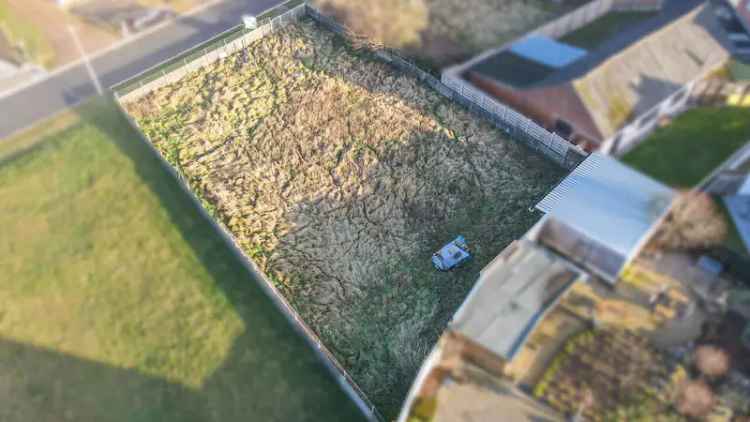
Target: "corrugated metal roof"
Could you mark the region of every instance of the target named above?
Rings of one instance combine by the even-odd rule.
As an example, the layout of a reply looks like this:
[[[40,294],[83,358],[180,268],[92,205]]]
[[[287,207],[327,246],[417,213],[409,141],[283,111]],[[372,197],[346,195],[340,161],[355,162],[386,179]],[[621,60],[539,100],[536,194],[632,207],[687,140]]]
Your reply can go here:
[[[457,313],[451,325],[452,329],[507,360],[511,360],[546,313],[556,302],[583,274],[552,253],[530,242],[520,242],[517,247],[509,256],[496,259],[483,270],[475,287]]]
[[[632,257],[652,228],[668,210],[675,195],[672,189],[610,157],[597,153],[593,153],[538,204],[536,208],[594,240],[605,245],[626,259]]]

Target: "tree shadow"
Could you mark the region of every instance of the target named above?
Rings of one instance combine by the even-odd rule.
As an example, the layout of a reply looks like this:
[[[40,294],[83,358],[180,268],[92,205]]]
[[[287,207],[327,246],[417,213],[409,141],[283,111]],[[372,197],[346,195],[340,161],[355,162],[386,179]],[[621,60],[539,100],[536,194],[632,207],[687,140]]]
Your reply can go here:
[[[205,399],[195,391],[162,379],[138,373],[132,369],[115,367],[36,346],[0,338],[0,390],[7,401],[0,411],[0,419],[7,421],[109,421],[158,420],[167,411],[178,421],[203,421],[208,419],[205,410]]]

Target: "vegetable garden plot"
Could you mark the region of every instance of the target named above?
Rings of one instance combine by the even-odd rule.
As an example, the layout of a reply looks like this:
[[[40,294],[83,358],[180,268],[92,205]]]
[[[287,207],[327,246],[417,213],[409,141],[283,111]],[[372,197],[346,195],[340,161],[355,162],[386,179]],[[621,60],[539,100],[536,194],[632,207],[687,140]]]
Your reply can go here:
[[[510,140],[498,130],[415,80],[378,61],[370,52],[352,50],[344,40],[306,20],[261,39],[252,46],[125,106],[157,149],[184,175],[211,213],[231,231],[238,243],[272,280],[385,414],[392,417],[400,404],[419,365],[474,282],[480,269],[539,218],[527,210],[564,175],[558,167]],[[464,234],[476,258],[466,267],[451,273],[436,273],[430,262],[431,253],[458,234]]]

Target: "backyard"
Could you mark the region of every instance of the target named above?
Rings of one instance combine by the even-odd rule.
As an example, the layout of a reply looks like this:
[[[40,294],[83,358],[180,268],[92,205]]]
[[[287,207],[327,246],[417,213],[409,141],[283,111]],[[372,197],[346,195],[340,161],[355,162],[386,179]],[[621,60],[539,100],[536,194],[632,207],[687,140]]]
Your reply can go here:
[[[376,60],[368,51],[352,49],[344,40],[306,20],[258,41],[246,49],[125,106],[164,157],[180,170],[209,211],[232,232],[240,245],[283,292],[388,418],[396,413],[418,367],[473,284],[480,269],[513,240],[522,235],[540,216],[528,210],[564,175],[560,168],[506,138],[500,131],[407,76]],[[454,272],[440,274],[431,267],[430,255],[458,234],[465,236],[476,257],[468,266]]]
[[[730,107],[699,107],[687,111],[665,126],[656,130],[652,135],[622,158],[625,163],[646,174],[671,186],[686,188],[694,187],[750,139],[750,108]]]
[[[0,254],[0,377],[0,420],[11,422],[42,421],[216,421],[360,420],[358,412],[295,333],[166,170],[158,162],[109,100],[98,99],[14,138],[0,142]]]

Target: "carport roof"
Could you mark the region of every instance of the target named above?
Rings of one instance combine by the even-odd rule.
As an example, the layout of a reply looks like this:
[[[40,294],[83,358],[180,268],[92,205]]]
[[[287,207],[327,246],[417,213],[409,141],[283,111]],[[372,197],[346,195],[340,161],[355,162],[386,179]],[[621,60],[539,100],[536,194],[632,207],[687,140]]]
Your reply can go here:
[[[599,153],[593,153],[535,207],[552,218],[572,228],[583,235],[604,245],[623,257],[626,264],[637,254],[655,227],[667,213],[675,196],[674,190],[612,158]]]

